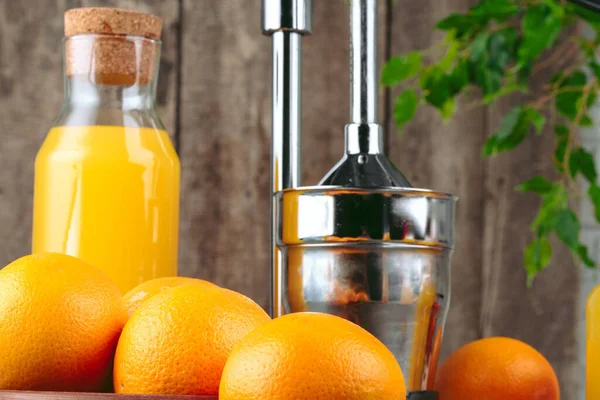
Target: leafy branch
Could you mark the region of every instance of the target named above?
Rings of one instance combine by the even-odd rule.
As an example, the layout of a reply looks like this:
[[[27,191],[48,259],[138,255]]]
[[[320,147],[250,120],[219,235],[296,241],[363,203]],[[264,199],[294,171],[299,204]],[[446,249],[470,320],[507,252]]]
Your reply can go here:
[[[454,13],[437,23],[436,28],[446,33],[444,39],[429,48],[390,58],[382,72],[382,85],[401,88],[395,100],[393,113],[396,124],[400,130],[412,120],[420,107],[428,105],[438,110],[444,119],[451,118],[455,112],[457,99],[461,94],[474,93],[479,95],[478,104],[493,104],[505,96],[521,93],[529,100],[511,109],[503,118],[497,130],[484,143],[482,157],[491,157],[516,148],[530,136],[554,132],[555,149],[551,160],[557,173],[552,177],[535,176],[519,185],[517,191],[534,193],[540,196],[541,204],[537,215],[531,224],[532,238],[524,253],[524,263],[530,284],[538,272],[548,265],[553,254],[549,239],[554,234],[571,250],[575,258],[589,267],[595,267],[595,261],[590,259],[587,247],[580,242],[581,223],[571,206],[572,201],[580,196],[579,182],[585,180],[589,186],[587,195],[594,206],[596,220],[600,223],[600,187],[592,154],[579,141],[576,133],[579,128],[595,125],[588,111],[596,102],[600,85],[600,65],[597,61],[597,50],[600,43],[600,16],[576,5],[557,0],[481,0],[465,13]],[[583,20],[596,32],[592,40],[574,33],[574,26]],[[551,77],[532,98],[529,88],[550,71],[562,70]]]

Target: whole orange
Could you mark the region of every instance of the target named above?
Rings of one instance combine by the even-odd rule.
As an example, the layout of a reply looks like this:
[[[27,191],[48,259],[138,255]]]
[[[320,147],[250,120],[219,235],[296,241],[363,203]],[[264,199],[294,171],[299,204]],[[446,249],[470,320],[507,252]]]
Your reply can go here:
[[[550,400],[559,400],[560,394],[558,381],[555,373],[549,362],[537,351],[530,346],[518,340],[504,337],[493,337],[475,341],[465,345],[449,356],[438,369],[435,387],[439,392],[441,400]]]
[[[406,399],[405,381],[399,365],[391,352],[376,338],[358,325],[336,316],[317,313],[301,312],[280,317],[258,328],[245,337],[234,349],[224,369],[219,393],[219,400],[288,400],[297,399],[362,400],[366,399],[375,400]]]
[[[119,290],[103,273],[81,260],[65,255],[48,253],[23,257],[0,270],[0,389],[25,390],[90,391],[100,391],[109,380],[115,348],[121,331],[127,319],[127,315]]]
[[[191,284],[197,284],[215,286],[214,284],[204,280],[193,278],[174,276],[176,277],[166,277],[153,279],[145,282],[137,286],[124,295],[123,299],[129,315],[131,316],[136,309],[145,301],[163,290],[173,287]]]
[[[116,393],[204,395],[216,395],[224,365],[233,347],[246,335],[257,327],[269,321],[269,317],[261,307],[243,295],[226,289],[204,285],[186,285],[171,288],[160,292],[142,304],[125,325],[116,351],[113,380]]]

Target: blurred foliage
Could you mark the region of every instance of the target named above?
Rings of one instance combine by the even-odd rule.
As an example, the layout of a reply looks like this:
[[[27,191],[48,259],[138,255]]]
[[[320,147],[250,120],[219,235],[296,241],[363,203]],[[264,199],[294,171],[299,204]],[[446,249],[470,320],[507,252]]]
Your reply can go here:
[[[556,144],[550,161],[554,164],[556,173],[553,177],[535,176],[518,186],[516,191],[536,193],[541,199],[539,212],[531,224],[532,238],[524,253],[524,262],[530,285],[535,275],[549,264],[553,252],[548,238],[554,234],[571,250],[577,261],[594,268],[598,260],[589,259],[587,247],[580,242],[581,223],[571,206],[581,193],[580,182],[585,179],[590,187],[587,194],[595,208],[596,221],[600,222],[600,186],[592,154],[580,143],[576,132],[579,127],[589,127],[597,124],[587,112],[596,100],[599,88],[600,64],[597,60],[597,50],[600,43],[600,15],[571,3],[557,0],[482,0],[466,12],[452,14],[437,23],[436,28],[445,33],[443,40],[426,49],[391,58],[385,65],[381,79],[382,85],[402,88],[395,99],[393,115],[400,132],[411,121],[419,108],[428,105],[438,110],[444,119],[453,118],[457,96],[473,91],[478,97],[477,104],[493,104],[505,96],[520,92],[525,100],[506,113],[494,134],[487,139],[482,150],[482,157],[490,157],[515,149],[531,135],[545,135]],[[595,33],[591,39],[585,37],[574,26],[582,21],[590,26]],[[558,70],[536,93],[529,93],[535,79],[536,87],[540,87],[540,80]]]

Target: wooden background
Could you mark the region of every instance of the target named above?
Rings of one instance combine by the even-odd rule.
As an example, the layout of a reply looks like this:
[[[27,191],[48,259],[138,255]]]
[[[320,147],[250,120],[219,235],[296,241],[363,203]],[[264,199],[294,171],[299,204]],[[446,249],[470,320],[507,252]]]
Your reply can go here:
[[[264,306],[268,306],[269,252],[270,40],[260,32],[260,0],[0,0],[0,262],[1,266],[30,251],[32,183],[34,157],[62,102],[62,14],[67,8],[88,5],[133,8],[161,15],[165,23],[158,101],[162,117],[173,136],[183,165],[180,274],[205,278],[248,295]],[[390,93],[384,93],[382,116],[389,128],[387,146],[390,157],[415,186],[454,193],[460,197],[456,224],[457,242],[452,265],[452,303],[444,339],[444,356],[465,342],[489,335],[504,335],[519,338],[535,346],[550,360],[560,377],[563,399],[574,399],[583,381],[579,367],[578,338],[581,332],[578,303],[580,295],[579,273],[567,251],[555,251],[553,265],[536,280],[534,287],[528,291],[522,264],[522,250],[530,237],[529,225],[538,204],[535,196],[513,192],[514,185],[538,173],[548,172],[552,140],[537,138],[528,140],[518,151],[489,160],[480,159],[480,148],[510,104],[487,108],[463,108],[451,123],[443,123],[433,112],[421,112],[401,139],[390,122]],[[314,0],[314,35],[304,40],[303,184],[314,184],[343,155],[343,125],[348,122],[348,7],[343,0]],[[436,21],[454,10],[465,10],[471,0],[380,0],[381,58],[427,46],[439,37],[430,29]]]

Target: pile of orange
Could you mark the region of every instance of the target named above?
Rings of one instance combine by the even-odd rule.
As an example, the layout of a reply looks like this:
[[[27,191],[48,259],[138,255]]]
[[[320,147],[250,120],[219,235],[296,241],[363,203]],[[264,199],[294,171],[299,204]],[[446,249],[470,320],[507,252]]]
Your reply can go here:
[[[359,326],[336,316],[314,313],[295,313],[271,320],[261,307],[243,295],[202,280],[178,277],[156,279],[142,284],[123,296],[104,274],[79,259],[60,254],[43,254],[24,257],[0,270],[0,390],[114,391],[118,393],[156,394],[218,395],[221,400],[319,399],[372,400],[405,399],[406,393],[404,377],[395,357],[380,341]],[[446,359],[437,372],[434,386],[442,400],[560,400],[559,385],[552,367],[542,355],[524,343],[510,338],[487,338],[467,344]]]
[[[216,395],[222,400],[319,398],[352,400],[365,399],[381,400],[406,398],[406,389],[401,369],[391,352],[377,339],[359,326],[335,316],[312,313],[298,313],[271,320],[261,307],[243,295],[201,280],[189,278],[163,278],[144,283],[122,297],[113,283],[94,267],[76,258],[57,254],[25,256],[0,270],[0,390],[114,391],[118,393]]]

